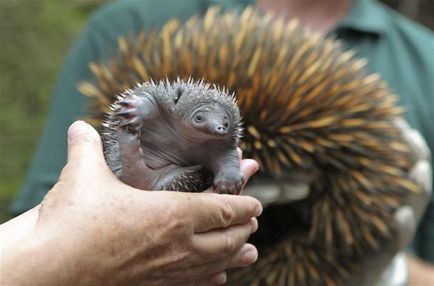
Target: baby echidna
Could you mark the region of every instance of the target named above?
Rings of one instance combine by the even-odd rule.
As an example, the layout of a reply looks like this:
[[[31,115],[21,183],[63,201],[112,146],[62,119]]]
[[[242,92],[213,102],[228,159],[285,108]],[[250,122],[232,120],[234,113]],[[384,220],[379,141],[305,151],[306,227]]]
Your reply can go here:
[[[145,190],[165,190],[195,192],[203,191],[212,185],[216,192],[221,193],[239,194],[243,184],[243,178],[240,169],[240,162],[236,148],[241,137],[240,116],[234,97],[228,95],[225,91],[201,82],[182,82],[178,80],[174,83],[164,82],[157,83],[147,82],[125,92],[119,96],[115,103],[110,106],[112,110],[103,124],[105,128],[103,134],[104,154],[109,167],[122,181],[134,187]]]
[[[408,194],[419,189],[405,176],[414,161],[407,146],[393,122],[401,112],[383,81],[375,74],[368,74],[363,60],[354,58],[352,51],[342,51],[340,43],[304,29],[294,20],[287,22],[270,14],[263,14],[247,7],[240,15],[235,12],[220,12],[218,8],[210,8],[204,17],[193,17],[184,23],[172,19],[157,32],[140,33],[137,38],[119,39],[120,55],[107,64],[90,64],[97,81],[80,84],[80,90],[92,99],[92,117],[99,123],[117,95],[137,82],[164,79],[174,81],[178,78],[204,79],[235,92],[241,111],[245,133],[241,145],[245,157],[255,158],[261,165],[260,176],[280,181],[287,180],[290,174],[303,174],[311,178],[311,192],[308,198],[297,202],[266,207],[259,222],[261,227],[252,238],[260,253],[259,261],[253,266],[237,271],[228,277],[234,285],[337,285],[343,283],[360,264],[364,255],[377,251],[395,232],[392,216]]]

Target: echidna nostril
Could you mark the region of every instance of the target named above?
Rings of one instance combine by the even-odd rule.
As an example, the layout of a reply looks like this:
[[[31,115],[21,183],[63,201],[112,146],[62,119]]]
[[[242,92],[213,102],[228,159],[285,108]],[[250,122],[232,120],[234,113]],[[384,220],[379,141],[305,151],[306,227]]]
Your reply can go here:
[[[217,133],[221,134],[225,134],[227,129],[225,126],[221,125],[217,126],[216,129]]]

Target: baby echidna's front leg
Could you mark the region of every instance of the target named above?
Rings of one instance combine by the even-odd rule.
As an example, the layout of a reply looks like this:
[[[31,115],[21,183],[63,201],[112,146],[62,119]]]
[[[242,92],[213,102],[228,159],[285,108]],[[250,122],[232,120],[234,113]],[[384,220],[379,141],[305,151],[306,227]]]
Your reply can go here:
[[[212,167],[214,175],[213,186],[214,190],[218,193],[227,194],[240,194],[244,181],[243,177],[240,170],[240,160],[238,154],[236,150],[229,150],[212,158]]]
[[[143,158],[143,155],[140,148],[140,141],[138,136],[130,131],[129,131],[127,127],[120,127],[117,132],[119,145],[119,149],[120,155],[122,162],[122,167],[121,171],[119,175],[119,179],[125,183],[136,188],[143,189],[149,189],[153,183],[153,179],[152,172],[146,164]]]
[[[117,109],[114,114],[120,121],[119,126],[127,128],[131,133],[137,133],[140,129],[145,121],[148,121],[158,116],[158,111],[151,99],[151,96],[139,96],[132,94],[127,94],[122,98],[117,101]]]
[[[117,138],[119,145],[119,150],[122,163],[122,168],[119,177],[125,183],[134,187],[142,189],[149,189],[154,182],[154,178],[152,170],[146,165],[140,145],[140,130],[144,122],[152,119],[157,111],[152,103],[146,98],[131,94],[127,94],[124,98],[119,99],[117,103],[117,109],[114,113],[114,117],[120,121],[117,133]]]

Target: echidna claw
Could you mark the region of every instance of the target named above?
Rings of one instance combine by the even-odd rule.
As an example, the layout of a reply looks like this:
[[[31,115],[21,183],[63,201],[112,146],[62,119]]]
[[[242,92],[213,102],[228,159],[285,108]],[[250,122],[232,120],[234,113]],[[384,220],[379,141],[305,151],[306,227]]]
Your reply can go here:
[[[116,116],[119,116],[127,118],[132,118],[136,116],[137,116],[137,112],[135,112],[135,109],[126,109],[128,110],[121,109],[120,111],[116,112]]]
[[[220,194],[231,194],[236,195],[240,194],[242,187],[244,184],[244,179],[241,174],[233,174],[228,176],[219,178],[215,178],[213,185],[213,187],[214,191]]]
[[[134,101],[129,99],[122,99],[124,100],[120,100],[119,99],[118,104],[124,107],[134,107]]]
[[[121,118],[121,120],[119,126],[124,128],[134,133],[138,131],[141,127],[142,126],[142,122],[139,117],[139,114],[136,108],[125,108],[121,107],[115,114],[117,116]]]
[[[131,132],[135,132],[139,131],[144,123],[144,120],[150,117],[154,116],[159,115],[158,110],[154,108],[154,105],[150,102],[149,98],[140,97],[130,93],[126,93],[123,97],[119,98],[115,105],[114,116],[118,118],[120,123],[119,124],[120,127]]]

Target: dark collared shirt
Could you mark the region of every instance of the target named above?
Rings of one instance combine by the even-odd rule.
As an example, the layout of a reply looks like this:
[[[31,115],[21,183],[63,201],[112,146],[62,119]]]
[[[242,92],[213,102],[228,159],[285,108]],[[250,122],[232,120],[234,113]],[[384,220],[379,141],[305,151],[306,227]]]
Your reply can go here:
[[[92,78],[88,68],[89,63],[94,61],[101,62],[113,56],[117,48],[117,38],[128,33],[136,33],[144,28],[148,29],[158,27],[174,16],[184,20],[194,14],[203,13],[210,4],[220,4],[226,8],[241,8],[255,1],[246,0],[242,1],[226,0],[149,1],[123,0],[104,7],[94,14],[86,28],[70,52],[65,62],[54,92],[51,109],[41,138],[23,187],[12,205],[13,213],[18,214],[38,204],[46,193],[57,180],[59,174],[66,161],[66,135],[68,126],[85,113],[86,99],[76,90],[76,83]],[[407,108],[406,116],[411,125],[419,130],[424,135],[433,153],[434,139],[434,38],[431,31],[402,17],[379,3],[371,0],[355,1],[349,14],[331,33],[344,42],[348,47],[356,50],[359,55],[368,59],[370,71],[379,73],[388,83],[391,89],[399,96],[401,104]],[[432,202],[427,213],[419,228],[415,243],[415,251],[421,256],[434,262],[434,211]]]

